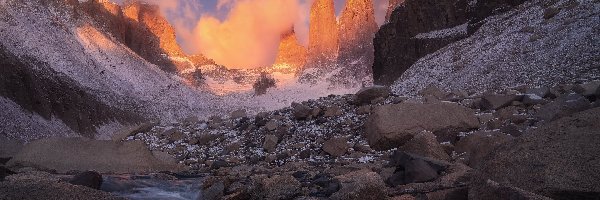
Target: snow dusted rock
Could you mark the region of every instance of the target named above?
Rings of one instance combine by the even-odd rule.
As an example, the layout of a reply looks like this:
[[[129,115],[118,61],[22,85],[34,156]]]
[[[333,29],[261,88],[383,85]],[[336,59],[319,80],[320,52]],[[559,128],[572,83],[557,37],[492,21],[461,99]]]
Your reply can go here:
[[[385,184],[380,176],[376,173],[372,171],[368,170],[360,170],[353,172],[335,177],[341,184],[340,190],[333,194],[329,199],[340,200],[353,200],[376,199],[386,199],[387,195],[385,189]]]
[[[278,139],[277,136],[273,135],[266,135],[263,144],[263,148],[268,152],[274,152],[277,147],[278,143]]]
[[[537,95],[533,94],[527,94],[523,96],[522,103],[526,105],[530,105],[545,104],[547,101],[541,97]]]
[[[428,157],[440,160],[449,161],[450,157],[444,150],[436,138],[434,134],[428,131],[423,131],[415,136],[405,144],[402,147],[398,148],[400,150],[425,157]]]
[[[362,104],[370,104],[372,100],[374,100],[381,97],[386,98],[391,94],[391,91],[389,87],[383,86],[371,86],[373,87],[369,87],[363,88],[356,93],[354,99],[354,103],[361,105]]]
[[[288,175],[275,175],[274,177],[263,179],[259,182],[260,186],[259,191],[257,191],[258,195],[254,196],[257,198],[272,199],[287,199],[292,198],[300,194],[300,190],[301,186],[299,182],[292,176]]]
[[[453,103],[436,103],[430,104],[408,103],[401,103],[393,105],[385,105],[376,107],[371,115],[365,123],[365,137],[368,139],[370,146],[377,150],[383,150],[390,149],[402,146],[416,135],[424,131],[430,131],[435,134],[442,133],[451,133],[456,134],[461,131],[479,128],[479,122],[472,110]]]
[[[562,0],[551,3],[540,0],[525,1],[524,3],[504,13],[488,17],[480,28],[469,37],[459,41],[419,59],[396,81],[392,88],[397,95],[415,95],[422,89],[432,84],[444,90],[460,89],[470,92],[497,91],[521,85],[552,86],[562,83],[571,83],[583,82],[597,79],[600,75],[599,62],[596,58],[599,47],[596,37],[600,24],[593,22],[600,14],[600,7],[597,3],[589,2],[574,2],[566,0]],[[549,21],[543,18],[544,8],[549,6],[566,7]],[[476,1],[483,3],[491,1]]]
[[[550,88],[546,87],[539,87],[535,88],[528,88],[525,93],[525,94],[530,95],[535,95],[539,97],[546,98],[546,97],[550,97],[552,94],[550,90]]]
[[[245,112],[248,112],[244,109],[239,109],[241,110],[237,110],[231,113],[230,116],[233,119],[237,119],[245,117],[247,117],[247,113]]]
[[[311,116],[312,109],[309,107],[302,104],[294,103],[296,104],[292,104],[292,106],[294,110],[294,117],[298,120],[306,119],[307,118]]]
[[[600,91],[600,81],[596,81],[594,82],[588,82],[590,83],[576,85],[573,90],[579,94],[580,94],[588,98],[593,100],[597,99],[598,91]]]

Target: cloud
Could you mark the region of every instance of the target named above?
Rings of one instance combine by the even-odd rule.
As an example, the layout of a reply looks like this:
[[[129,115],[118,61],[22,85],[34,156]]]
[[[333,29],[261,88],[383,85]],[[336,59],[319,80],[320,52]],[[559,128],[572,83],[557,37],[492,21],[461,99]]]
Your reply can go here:
[[[290,29],[299,18],[299,13],[300,6],[297,0],[237,0],[224,21],[209,15],[203,15],[197,23],[189,38],[185,39],[187,47],[193,51],[200,51],[206,56],[229,68],[253,68],[271,65],[274,61],[276,56],[281,34]]]

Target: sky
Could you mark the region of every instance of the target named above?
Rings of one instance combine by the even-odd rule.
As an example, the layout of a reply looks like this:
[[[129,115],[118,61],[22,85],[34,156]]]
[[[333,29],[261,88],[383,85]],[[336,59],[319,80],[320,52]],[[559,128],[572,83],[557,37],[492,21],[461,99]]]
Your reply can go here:
[[[178,42],[187,54],[196,54],[200,53],[214,60],[219,64],[232,68],[244,69],[268,66],[274,62],[277,52],[281,34],[287,31],[293,26],[296,32],[300,44],[306,46],[308,42],[308,33],[310,10],[311,5],[314,0],[143,0],[149,3],[159,5],[162,13],[166,16],[168,20],[175,28]],[[388,0],[373,0],[375,9],[376,21],[381,25],[385,17]],[[338,17],[344,7],[346,0],[333,0]],[[112,0],[121,4],[124,0]]]

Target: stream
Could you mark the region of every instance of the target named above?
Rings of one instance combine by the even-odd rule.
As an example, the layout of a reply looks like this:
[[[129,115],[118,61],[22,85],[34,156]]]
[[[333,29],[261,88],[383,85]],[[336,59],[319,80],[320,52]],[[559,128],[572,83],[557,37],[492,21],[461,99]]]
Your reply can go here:
[[[200,191],[202,182],[202,178],[189,178],[175,179],[159,178],[147,175],[137,176],[139,175],[116,175],[112,176],[104,176],[104,178],[101,190],[112,193],[118,196],[133,200],[197,200],[202,199]]]

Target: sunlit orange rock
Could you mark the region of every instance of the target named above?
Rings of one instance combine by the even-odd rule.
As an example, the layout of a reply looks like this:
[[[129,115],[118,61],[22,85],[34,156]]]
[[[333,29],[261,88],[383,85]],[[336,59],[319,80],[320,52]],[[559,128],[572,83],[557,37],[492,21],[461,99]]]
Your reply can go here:
[[[283,34],[281,40],[279,47],[278,53],[276,58],[275,65],[287,64],[291,67],[296,68],[301,68],[306,62],[306,48],[298,43],[298,41],[293,27],[291,30]]]
[[[341,14],[339,22],[339,41],[340,41],[338,57],[338,66],[343,68],[340,73],[342,79],[361,79],[371,74],[371,67],[373,63],[374,56],[373,41],[374,35],[378,28],[375,19],[375,14],[372,0],[348,0]]]
[[[339,38],[338,29],[333,0],[315,0],[311,7],[309,33],[309,43],[307,55],[307,63],[306,67],[317,67],[333,63],[337,57],[339,42]]]

